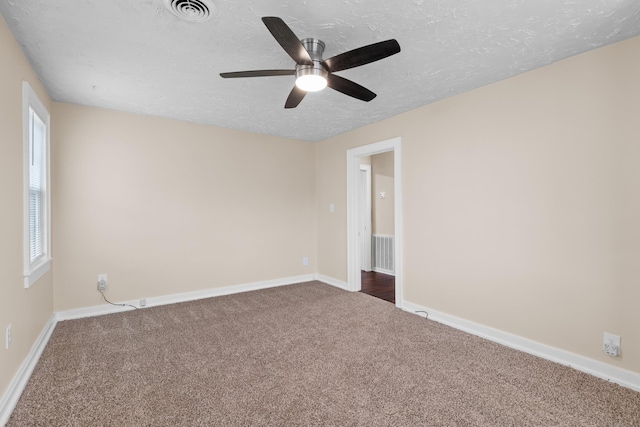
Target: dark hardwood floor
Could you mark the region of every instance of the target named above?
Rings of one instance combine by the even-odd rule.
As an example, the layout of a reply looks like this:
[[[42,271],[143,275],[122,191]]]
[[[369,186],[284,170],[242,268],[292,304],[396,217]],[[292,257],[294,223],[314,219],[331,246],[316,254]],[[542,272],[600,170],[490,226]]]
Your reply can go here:
[[[361,271],[361,292],[384,300],[395,304],[395,277],[381,273],[375,272],[369,272]]]

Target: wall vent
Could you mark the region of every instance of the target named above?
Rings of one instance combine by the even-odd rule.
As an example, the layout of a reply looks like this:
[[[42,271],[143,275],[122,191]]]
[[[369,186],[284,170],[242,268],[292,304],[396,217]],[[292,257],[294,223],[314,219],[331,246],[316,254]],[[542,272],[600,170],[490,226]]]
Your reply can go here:
[[[175,15],[184,20],[192,22],[205,22],[212,18],[216,13],[217,9],[211,0],[164,0],[165,6]]]
[[[372,237],[372,262],[374,271],[395,276],[394,240],[394,235],[382,235],[374,234]]]

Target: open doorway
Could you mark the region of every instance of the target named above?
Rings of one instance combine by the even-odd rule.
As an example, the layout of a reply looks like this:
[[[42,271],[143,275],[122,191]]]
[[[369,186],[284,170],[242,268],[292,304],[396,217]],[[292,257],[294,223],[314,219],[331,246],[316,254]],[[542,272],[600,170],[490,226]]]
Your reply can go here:
[[[358,291],[362,290],[363,254],[363,245],[361,225],[361,210],[357,207],[363,203],[360,197],[362,185],[361,174],[361,162],[362,158],[383,153],[393,152],[393,220],[393,239],[388,239],[384,242],[386,253],[393,256],[393,270],[388,270],[395,274],[394,286],[395,302],[396,307],[402,308],[403,303],[402,280],[402,226],[401,139],[399,137],[356,148],[347,151],[347,221],[348,289],[352,291]],[[376,258],[375,248],[373,249],[372,270],[375,270]],[[371,240],[373,245],[377,244],[375,237]],[[374,201],[377,194],[373,193],[372,202]]]
[[[359,191],[357,207],[359,221],[358,232],[359,241],[361,252],[360,262],[361,272],[361,292],[395,304],[395,283],[394,240],[395,236],[394,213],[394,151],[388,151],[370,156],[360,157]]]

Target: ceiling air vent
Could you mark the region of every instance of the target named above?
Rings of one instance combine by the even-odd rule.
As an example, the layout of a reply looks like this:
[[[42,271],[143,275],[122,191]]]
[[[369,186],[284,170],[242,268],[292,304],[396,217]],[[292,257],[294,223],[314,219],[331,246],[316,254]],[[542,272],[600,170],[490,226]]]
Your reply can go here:
[[[216,12],[216,8],[212,1],[208,0],[164,0],[166,7],[174,14],[180,18],[192,22],[204,22],[209,20]]]

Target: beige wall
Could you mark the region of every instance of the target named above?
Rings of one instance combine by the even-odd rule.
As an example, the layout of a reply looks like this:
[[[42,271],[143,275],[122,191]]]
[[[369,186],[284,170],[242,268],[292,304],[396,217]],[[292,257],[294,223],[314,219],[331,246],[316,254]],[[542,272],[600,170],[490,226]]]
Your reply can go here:
[[[27,80],[46,107],[50,109],[51,102],[42,85],[9,30],[0,14],[0,60],[1,66],[0,91],[0,334],[1,338],[0,351],[0,396],[2,396],[40,333],[52,314],[52,270],[28,289],[24,289],[23,272],[23,172],[22,156],[23,144],[22,121],[22,82]],[[5,329],[11,322],[13,333],[13,342],[10,349],[5,349]]]
[[[395,234],[394,230],[395,226],[394,222],[395,218],[394,211],[395,196],[394,191],[394,153],[392,151],[371,156],[372,190],[372,230],[374,234],[391,235]],[[385,198],[380,198],[380,192],[385,192]]]
[[[56,197],[54,207],[54,248],[57,258],[55,274],[55,310],[62,310],[102,304],[101,295],[96,289],[97,274],[108,273],[108,297],[114,301],[137,299],[316,273],[315,169],[314,149],[311,143],[181,122],[54,102],[55,127],[53,135]],[[310,266],[302,266],[303,256],[309,256]]]
[[[317,144],[318,262],[319,273],[346,281],[346,149],[396,137],[402,137],[403,162],[404,294],[408,301],[640,373],[640,309],[640,151],[638,119],[640,92],[640,38],[634,38],[439,102],[333,138]],[[608,358],[601,350],[604,331],[622,336],[622,357]],[[335,200],[336,212],[331,214],[323,207]]]

